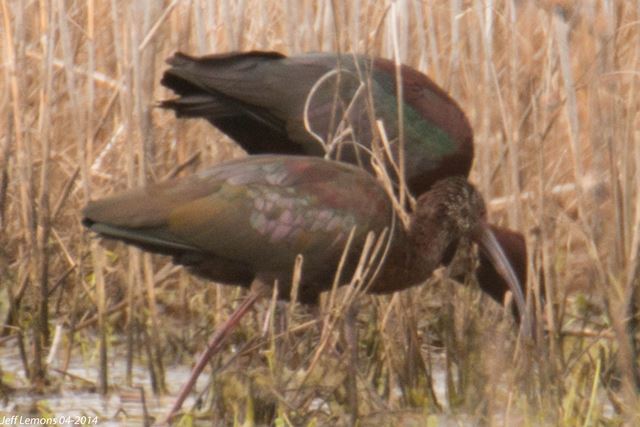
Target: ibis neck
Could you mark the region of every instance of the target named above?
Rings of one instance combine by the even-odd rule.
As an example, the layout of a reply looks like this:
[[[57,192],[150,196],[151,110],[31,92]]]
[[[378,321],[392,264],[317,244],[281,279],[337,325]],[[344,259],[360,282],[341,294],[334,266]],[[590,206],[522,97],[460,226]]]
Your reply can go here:
[[[370,291],[376,293],[385,293],[401,290],[424,283],[441,263],[448,247],[453,239],[447,230],[430,223],[418,223],[413,221],[408,232],[398,233],[397,240],[387,255],[384,265]]]
[[[408,246],[407,261],[409,268],[407,275],[409,286],[420,284],[430,277],[433,272],[442,262],[446,252],[453,239],[449,231],[442,227],[434,224],[426,223],[412,225],[409,236],[410,242]]]

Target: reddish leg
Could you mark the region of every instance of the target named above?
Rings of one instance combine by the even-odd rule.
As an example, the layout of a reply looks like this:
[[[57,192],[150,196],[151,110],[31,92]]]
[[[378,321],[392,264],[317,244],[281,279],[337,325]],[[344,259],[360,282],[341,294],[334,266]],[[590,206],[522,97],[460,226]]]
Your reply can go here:
[[[186,398],[194,386],[199,376],[211,358],[218,352],[228,336],[235,328],[240,320],[259,298],[265,295],[265,286],[257,278],[252,285],[250,293],[243,302],[232,314],[229,319],[222,324],[214,333],[210,339],[206,349],[196,363],[188,380],[182,387],[172,407],[165,420],[168,423],[180,409]]]

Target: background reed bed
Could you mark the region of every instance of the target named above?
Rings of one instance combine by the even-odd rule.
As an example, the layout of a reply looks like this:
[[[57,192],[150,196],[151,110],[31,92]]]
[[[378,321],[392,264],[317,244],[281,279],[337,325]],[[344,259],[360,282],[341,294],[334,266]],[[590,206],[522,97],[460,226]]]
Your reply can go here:
[[[449,271],[440,271],[429,284],[388,297],[359,297],[357,384],[345,385],[346,368],[338,326],[345,315],[326,298],[318,318],[292,305],[285,329],[275,327],[270,303],[245,320],[223,356],[214,363],[215,375],[197,412],[219,424],[340,425],[349,421],[348,389],[357,393],[361,425],[447,423],[582,425],[636,425],[640,422],[637,327],[640,301],[640,101],[640,3],[629,0],[540,1],[480,0],[313,1],[309,0],[80,1],[0,1],[0,308],[2,353],[15,348],[20,370],[8,368],[8,356],[0,357],[0,392],[6,414],[22,410],[14,403],[21,390],[87,389],[123,396],[123,387],[137,387],[136,365],[146,368],[146,391],[133,400],[178,390],[179,385],[166,380],[176,365],[189,365],[214,326],[226,318],[242,291],[202,282],[167,261],[121,245],[102,244],[82,230],[79,211],[88,200],[244,155],[234,144],[203,121],[176,121],[171,114],[156,108],[157,101],[170,96],[159,84],[165,58],[177,50],[196,54],[255,49],[275,50],[289,54],[312,51],[356,52],[396,58],[425,72],[450,93],[465,110],[474,128],[476,157],[471,178],[487,199],[491,220],[525,232],[528,238],[530,281],[534,296],[547,295],[537,325],[545,338],[534,348],[516,348],[511,319],[472,286],[454,286]],[[95,368],[95,376],[82,380],[70,374],[78,357]],[[115,384],[110,372],[114,365],[125,366],[124,381]],[[101,418],[128,419],[124,414],[100,413]],[[144,408],[142,420],[161,416]]]

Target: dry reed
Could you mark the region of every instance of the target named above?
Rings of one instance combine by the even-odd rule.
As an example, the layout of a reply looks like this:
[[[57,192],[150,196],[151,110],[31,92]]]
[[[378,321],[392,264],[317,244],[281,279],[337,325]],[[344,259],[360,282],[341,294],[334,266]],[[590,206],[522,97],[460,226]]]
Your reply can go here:
[[[0,358],[2,393],[11,412],[11,388],[33,387],[50,392],[50,380],[67,387],[70,356],[98,343],[95,385],[102,394],[114,389],[108,368],[115,363],[127,365],[127,384],[137,386],[132,367],[146,365],[153,393],[178,390],[166,380],[168,367],[178,362],[188,364],[216,323],[226,318],[240,291],[203,282],[166,265],[169,260],[92,239],[81,227],[78,213],[87,200],[242,155],[234,144],[202,121],[178,121],[154,105],[169,94],[158,85],[164,59],[177,50],[198,54],[244,49],[271,49],[290,54],[317,50],[375,54],[418,67],[451,93],[465,110],[475,130],[476,159],[471,178],[487,198],[491,219],[522,231],[528,236],[531,295],[545,294],[546,306],[538,305],[539,330],[548,331],[537,348],[514,351],[513,326],[503,311],[471,287],[457,286],[443,270],[427,285],[388,297],[359,296],[356,382],[345,385],[346,360],[337,350],[344,312],[334,310],[335,294],[325,297],[321,326],[291,309],[285,334],[272,327],[262,337],[264,309],[245,321],[225,354],[217,363],[208,401],[214,411],[203,411],[217,423],[346,424],[349,396],[356,392],[361,425],[439,424],[451,421],[465,424],[638,425],[640,379],[638,375],[638,308],[640,304],[640,99],[640,6],[633,1],[399,0],[312,1],[212,0],[149,2],[44,1],[32,2],[0,0],[0,289],[3,347],[16,340],[24,372],[9,378]],[[112,360],[120,336],[125,336],[126,361]],[[49,330],[57,329],[51,359]],[[275,350],[286,339],[287,351]]]

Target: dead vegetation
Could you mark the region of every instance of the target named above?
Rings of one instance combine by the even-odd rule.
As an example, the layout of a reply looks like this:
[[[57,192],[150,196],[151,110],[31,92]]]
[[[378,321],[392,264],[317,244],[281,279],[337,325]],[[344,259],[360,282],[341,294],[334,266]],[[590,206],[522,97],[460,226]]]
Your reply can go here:
[[[537,296],[543,286],[547,302],[538,318],[545,337],[535,348],[518,348],[509,316],[471,286],[455,285],[444,270],[427,285],[389,297],[359,297],[357,390],[361,425],[485,424],[490,425],[637,425],[640,412],[637,343],[640,267],[640,117],[639,113],[640,7],[633,1],[487,0],[310,1],[212,0],[150,2],[42,1],[0,0],[0,313],[3,324],[0,351],[17,347],[22,371],[9,373],[3,356],[0,392],[7,413],[21,411],[12,402],[17,389],[87,388],[86,383],[68,375],[72,358],[82,355],[97,368],[89,386],[104,394],[140,384],[133,376],[135,366],[145,366],[149,380],[147,394],[177,392],[179,385],[166,380],[174,364],[189,364],[215,326],[225,319],[243,291],[198,281],[167,261],[120,245],[98,243],[81,228],[79,211],[88,199],[243,155],[238,148],[203,121],[178,121],[154,105],[167,95],[158,84],[164,59],[177,50],[198,54],[236,50],[265,49],[291,53],[321,50],[368,53],[396,59],[421,69],[453,95],[467,113],[475,131],[476,157],[472,177],[488,200],[492,220],[523,231],[528,237],[530,284]],[[209,393],[196,413],[219,424],[340,425],[349,421],[347,367],[339,326],[344,317],[327,296],[319,318],[298,307],[287,307],[287,326],[277,328],[268,302],[245,320],[223,356],[215,362]],[[126,365],[125,381],[115,385],[108,372],[113,363]]]

